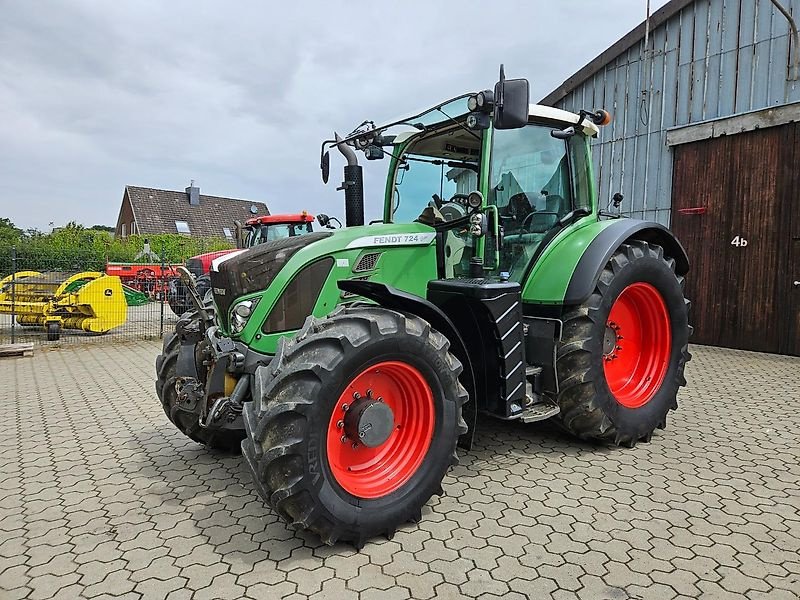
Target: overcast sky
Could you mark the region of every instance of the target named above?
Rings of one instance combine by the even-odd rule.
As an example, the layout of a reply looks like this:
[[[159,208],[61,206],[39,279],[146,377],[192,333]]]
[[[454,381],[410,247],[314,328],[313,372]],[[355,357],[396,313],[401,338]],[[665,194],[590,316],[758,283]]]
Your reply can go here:
[[[319,177],[319,143],[336,129],[345,134],[367,117],[377,121],[403,114],[465,91],[491,87],[502,61],[509,77],[528,77],[536,101],[645,18],[645,0],[544,0],[476,2],[314,0],[290,2],[182,1],[60,1],[0,0],[0,216],[10,217],[18,226],[49,230],[49,223],[115,224],[125,184],[181,190],[194,178],[203,193],[265,201],[273,212],[303,209],[341,216],[344,198],[333,189],[341,180],[341,157],[332,157],[331,184],[324,186]],[[383,163],[367,173],[367,218],[380,214]],[[666,2],[653,0],[652,11]]]

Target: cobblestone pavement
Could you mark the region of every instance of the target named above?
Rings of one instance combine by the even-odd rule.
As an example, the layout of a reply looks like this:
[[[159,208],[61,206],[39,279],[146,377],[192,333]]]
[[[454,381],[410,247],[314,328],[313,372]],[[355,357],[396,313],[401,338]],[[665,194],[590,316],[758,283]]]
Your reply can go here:
[[[0,379],[7,394],[0,413],[7,432],[0,440],[0,596],[3,600],[59,598],[307,598],[524,598],[797,598],[800,580],[800,359],[696,347],[680,409],[650,443],[631,449],[592,447],[564,436],[546,425],[512,425],[491,421],[481,424],[475,446],[445,480],[445,494],[426,505],[421,524],[404,527],[392,541],[375,540],[358,553],[347,545],[323,546],[314,537],[289,530],[256,496],[240,457],[209,453],[174,430],[161,411],[153,391],[153,361],[159,345],[151,342],[38,351],[34,358],[0,360]]]

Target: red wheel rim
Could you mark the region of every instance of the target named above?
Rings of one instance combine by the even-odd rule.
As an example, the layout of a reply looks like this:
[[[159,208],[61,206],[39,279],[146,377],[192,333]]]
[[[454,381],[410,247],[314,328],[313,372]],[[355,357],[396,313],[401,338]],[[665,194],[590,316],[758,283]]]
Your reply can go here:
[[[610,390],[618,403],[627,408],[638,408],[648,403],[656,393],[663,382],[668,369],[671,351],[671,332],[669,315],[663,298],[656,288],[649,283],[633,283],[624,289],[612,306],[606,326],[603,361],[605,377]]]
[[[385,361],[365,369],[350,382],[341,394],[330,419],[327,437],[327,457],[331,472],[339,485],[349,493],[360,498],[374,499],[388,495],[403,486],[420,467],[431,444],[436,418],[432,391],[422,374],[414,366],[398,361]],[[343,423],[347,413],[358,402],[367,399],[382,400],[393,412],[393,428],[387,440],[376,447],[368,447],[347,436]]]

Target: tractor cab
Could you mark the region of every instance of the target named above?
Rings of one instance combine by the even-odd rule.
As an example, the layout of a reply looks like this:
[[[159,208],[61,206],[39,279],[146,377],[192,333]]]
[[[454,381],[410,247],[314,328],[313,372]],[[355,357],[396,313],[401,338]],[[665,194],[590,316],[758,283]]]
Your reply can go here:
[[[313,216],[304,211],[298,214],[278,214],[258,216],[247,220],[241,231],[239,247],[250,248],[262,243],[309,233],[313,231],[312,225],[314,220]]]
[[[507,80],[502,76],[495,89],[455,97],[421,113],[378,127],[367,120],[346,137],[324,142],[321,162],[323,178],[327,182],[330,160],[325,147],[337,147],[347,159],[343,187],[351,198],[346,205],[358,207],[358,191],[351,188],[360,185],[361,175],[353,150],[362,150],[367,160],[389,159],[383,218],[383,224],[422,223],[435,228],[441,246],[438,259],[440,278],[491,275],[522,284],[546,246],[575,221],[589,223],[597,220],[589,142],[610,118],[606,111],[572,113],[551,107],[529,104],[527,80]],[[355,207],[348,216],[348,225],[361,225]]]
[[[598,127],[590,120],[583,121],[580,130],[563,140],[551,134],[577,121],[576,115],[550,107],[529,105],[527,124],[513,129],[469,129],[470,117],[466,98],[461,98],[440,108],[449,117],[421,131],[403,133],[393,140],[384,211],[384,223],[423,222],[447,231],[445,252],[446,277],[458,277],[469,273],[469,265],[479,258],[486,273],[507,274],[512,281],[522,281],[539,248],[569,222],[593,214],[592,166],[588,147],[590,138],[597,135]]]

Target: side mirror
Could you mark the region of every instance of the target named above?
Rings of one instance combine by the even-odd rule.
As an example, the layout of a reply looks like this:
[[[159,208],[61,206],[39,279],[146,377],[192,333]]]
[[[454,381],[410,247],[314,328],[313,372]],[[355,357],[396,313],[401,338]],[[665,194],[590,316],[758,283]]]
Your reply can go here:
[[[321,157],[321,163],[320,165],[323,184],[324,182],[326,185],[329,179],[330,163],[330,156],[328,151],[325,151]]]
[[[512,129],[524,127],[528,121],[530,95],[529,88],[529,82],[525,79],[517,79],[505,80],[503,64],[500,68],[500,78],[495,87],[494,91],[495,105],[493,122],[495,129]]]
[[[328,226],[330,222],[330,218],[327,214],[319,213],[316,218],[317,218],[317,221],[321,227],[326,227]]]

